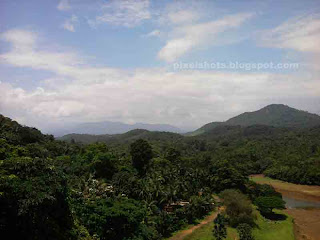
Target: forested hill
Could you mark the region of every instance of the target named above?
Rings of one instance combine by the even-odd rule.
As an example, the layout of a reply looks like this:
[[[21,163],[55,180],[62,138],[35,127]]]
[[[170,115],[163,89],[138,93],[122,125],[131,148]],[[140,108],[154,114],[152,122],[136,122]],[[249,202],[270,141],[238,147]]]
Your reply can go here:
[[[6,139],[9,143],[25,145],[31,143],[38,143],[43,142],[47,140],[53,140],[53,136],[51,135],[43,135],[38,129],[20,125],[19,123],[8,118],[0,114],[0,137]]]
[[[188,134],[193,136],[198,135],[211,130],[218,126],[225,125],[230,125],[234,126],[238,125],[241,126],[264,125],[278,127],[301,128],[308,128],[320,125],[320,116],[315,114],[310,113],[305,111],[298,110],[285,105],[279,104],[271,104],[257,111],[251,112],[247,112],[243,113],[224,122],[215,122],[209,123],[203,126],[195,131]]]

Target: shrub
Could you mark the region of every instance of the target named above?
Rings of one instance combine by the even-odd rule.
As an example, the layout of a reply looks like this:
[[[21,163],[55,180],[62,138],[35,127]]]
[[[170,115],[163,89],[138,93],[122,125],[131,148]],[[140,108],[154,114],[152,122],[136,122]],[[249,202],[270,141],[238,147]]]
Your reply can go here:
[[[227,234],[226,224],[226,220],[224,216],[220,214],[218,214],[218,215],[214,221],[214,223],[213,236],[214,236],[216,240],[221,240],[226,238]]]
[[[229,224],[233,227],[235,227],[242,223],[246,223],[252,226],[254,225],[254,218],[252,205],[249,199],[243,194],[236,190],[226,190],[221,193],[221,197],[223,200],[223,202],[226,207],[226,213],[228,216],[229,220]]]

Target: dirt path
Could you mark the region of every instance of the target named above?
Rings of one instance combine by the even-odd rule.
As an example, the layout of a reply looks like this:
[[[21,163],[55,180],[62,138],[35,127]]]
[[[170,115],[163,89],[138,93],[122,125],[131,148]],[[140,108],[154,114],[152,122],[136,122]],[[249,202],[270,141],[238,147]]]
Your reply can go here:
[[[208,216],[202,221],[200,223],[185,230],[183,230],[174,236],[169,239],[170,240],[182,240],[187,236],[197,229],[203,226],[204,225],[211,223],[217,216],[221,211],[221,209],[218,209],[218,211],[214,212]]]

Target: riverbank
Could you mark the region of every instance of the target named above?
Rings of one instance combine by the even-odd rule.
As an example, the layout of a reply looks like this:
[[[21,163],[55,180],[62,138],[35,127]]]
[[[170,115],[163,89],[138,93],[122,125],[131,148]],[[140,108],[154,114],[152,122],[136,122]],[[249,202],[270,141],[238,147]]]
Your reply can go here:
[[[303,208],[300,207],[296,208],[290,208],[285,210],[286,213],[291,216],[294,220],[294,228],[295,236],[296,240],[320,240],[320,208],[308,208],[310,207]],[[307,201],[311,203],[320,203],[320,186],[312,186],[295,184],[281,181],[269,178],[262,175],[254,175],[249,178],[259,184],[267,184],[271,185],[279,192],[285,197],[299,200],[303,201]]]
[[[320,209],[288,209],[284,211],[286,212],[286,213],[294,218],[295,228],[295,234],[296,240],[320,240]]]
[[[262,184],[268,184],[272,186],[279,192],[284,196],[304,201],[319,202],[320,202],[320,186],[316,186],[304,185],[290,183],[282,181],[269,178],[261,174],[257,175],[254,175],[250,176],[250,179],[257,183]]]

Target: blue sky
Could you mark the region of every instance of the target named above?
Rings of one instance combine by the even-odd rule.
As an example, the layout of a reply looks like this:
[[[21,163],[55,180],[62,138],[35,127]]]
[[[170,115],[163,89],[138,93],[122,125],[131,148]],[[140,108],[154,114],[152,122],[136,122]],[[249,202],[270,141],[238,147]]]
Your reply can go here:
[[[118,121],[127,122],[167,123],[183,128],[196,128],[208,122],[225,120],[244,111],[252,111],[271,103],[281,103],[320,114],[319,56],[320,48],[320,1],[301,1],[157,1],[139,0],[135,1],[79,0],[9,0],[1,0],[0,7],[0,112],[21,122],[48,131],[57,126],[71,122]],[[275,69],[269,67],[247,70],[242,68],[204,69],[175,69],[175,64],[205,63],[249,63],[256,64],[271,63],[275,64],[298,63],[299,67]]]

